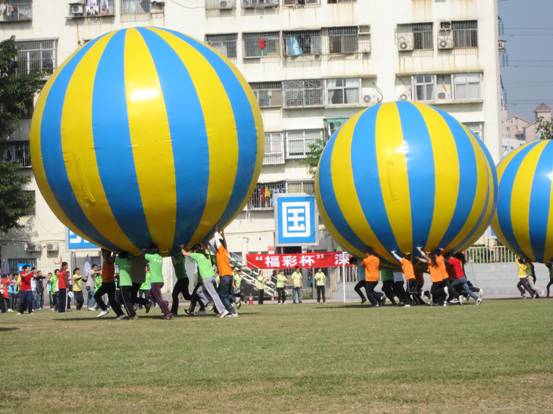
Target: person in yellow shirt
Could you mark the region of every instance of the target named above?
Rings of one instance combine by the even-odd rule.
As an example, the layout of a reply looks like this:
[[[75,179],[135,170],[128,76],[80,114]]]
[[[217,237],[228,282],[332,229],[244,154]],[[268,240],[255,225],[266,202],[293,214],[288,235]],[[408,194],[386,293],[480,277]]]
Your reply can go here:
[[[79,311],[82,309],[84,303],[84,299],[81,284],[82,277],[80,269],[78,267],[73,270],[72,281],[73,282],[72,289],[76,307],[76,310]]]
[[[529,264],[525,259],[521,257],[517,257],[516,261],[519,280],[517,284],[517,288],[519,289],[522,298],[526,298],[525,294],[527,291],[531,298],[535,298],[539,296],[538,292],[533,288],[529,280],[529,275],[531,274],[531,270]]]
[[[260,273],[257,278],[256,281],[256,287],[258,290],[258,304],[261,305],[263,304],[264,296],[264,292],[266,281],[266,280],[264,275]]]
[[[287,279],[282,270],[278,272],[276,280],[276,287],[278,295],[278,304],[284,304],[286,299],[286,295],[285,288],[287,283]]]
[[[303,286],[303,277],[299,267],[296,267],[294,272],[291,276],[293,285],[293,303],[296,304],[301,304],[302,302],[302,295],[301,290]]]
[[[315,274],[314,279],[316,284],[317,294],[317,303],[320,303],[322,297],[322,304],[326,303],[325,290],[326,280],[326,276],[324,272],[323,273],[321,269],[317,269],[317,273]]]

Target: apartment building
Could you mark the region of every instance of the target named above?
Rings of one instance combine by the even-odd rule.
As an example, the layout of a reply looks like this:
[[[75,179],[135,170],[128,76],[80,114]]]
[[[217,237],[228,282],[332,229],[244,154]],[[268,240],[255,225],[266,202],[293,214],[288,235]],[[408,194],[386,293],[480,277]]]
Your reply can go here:
[[[20,69],[50,73],[79,46],[102,33],[124,27],[153,25],[171,28],[204,40],[234,62],[251,85],[262,111],[265,128],[265,156],[259,182],[246,208],[227,229],[230,250],[237,253],[274,251],[274,224],[273,195],[279,193],[313,193],[315,184],[304,162],[312,143],[327,139],[343,122],[358,111],[383,101],[398,100],[417,100],[436,105],[451,113],[479,135],[497,161],[500,154],[500,98],[496,0],[170,0],[162,1],[140,0],[0,0],[0,40],[14,35],[18,43]],[[67,257],[66,228],[54,217],[32,181],[28,190],[35,192],[34,214],[25,219],[27,231],[2,236],[2,258],[9,258],[10,268],[23,260],[50,269],[58,256]],[[31,174],[28,144],[29,121],[23,121],[18,131],[11,136],[2,153],[4,160],[15,159],[21,164],[23,174]],[[321,225],[319,250],[337,248],[336,244]],[[299,251],[299,247],[287,247],[287,252]],[[76,255],[96,254],[92,251],[81,251]]]

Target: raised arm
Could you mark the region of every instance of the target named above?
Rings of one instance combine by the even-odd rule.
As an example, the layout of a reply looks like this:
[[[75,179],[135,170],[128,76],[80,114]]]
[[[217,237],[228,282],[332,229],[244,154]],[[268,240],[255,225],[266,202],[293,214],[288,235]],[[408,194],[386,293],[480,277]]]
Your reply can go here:
[[[397,261],[401,261],[402,257],[403,256],[398,255],[396,250],[392,250],[391,253],[392,254],[394,258],[396,258]]]

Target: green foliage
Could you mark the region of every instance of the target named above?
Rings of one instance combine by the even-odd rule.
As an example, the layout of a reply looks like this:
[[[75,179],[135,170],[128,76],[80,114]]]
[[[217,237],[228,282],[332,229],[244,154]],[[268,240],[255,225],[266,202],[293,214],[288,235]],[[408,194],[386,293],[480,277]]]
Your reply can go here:
[[[13,228],[18,228],[22,227],[18,223],[18,219],[29,212],[30,203],[35,202],[29,198],[29,193],[22,190],[25,185],[29,183],[30,178],[18,173],[19,164],[13,163],[8,163],[0,162],[0,200],[3,200],[0,204],[0,232],[4,233]]]
[[[30,108],[32,108],[32,102],[34,95],[40,88],[42,82],[40,73],[35,72],[28,74],[18,72],[17,53],[14,39],[13,37],[4,41],[0,42],[0,139],[4,139],[9,134],[13,131],[18,121],[22,119],[30,116]]]
[[[320,158],[325,145],[324,141],[321,139],[309,145],[309,150],[306,158],[304,162],[308,167],[308,171],[312,177],[315,177]]]
[[[549,140],[553,139],[553,120],[546,120],[542,118],[541,117],[538,121],[536,128],[537,135],[538,135],[540,139],[545,140]]]

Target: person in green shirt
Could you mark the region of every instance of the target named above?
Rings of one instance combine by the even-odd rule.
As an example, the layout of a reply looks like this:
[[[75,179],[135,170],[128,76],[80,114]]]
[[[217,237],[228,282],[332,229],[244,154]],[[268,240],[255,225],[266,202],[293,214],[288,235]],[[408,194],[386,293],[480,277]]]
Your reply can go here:
[[[322,304],[326,303],[325,291],[326,281],[326,276],[324,272],[323,273],[321,269],[317,269],[317,273],[315,274],[314,279],[316,284],[317,296],[317,303],[320,303],[322,298]]]
[[[387,298],[393,305],[397,305],[395,298],[394,290],[393,271],[388,269],[380,269],[380,276],[382,283],[382,290]]]
[[[57,306],[58,284],[58,275],[59,269],[55,269],[53,274],[50,278],[51,294],[50,310],[52,311],[56,311]]]
[[[234,268],[233,271],[233,292],[235,299],[236,308],[239,309],[243,300],[242,293],[241,295],[241,290],[242,276],[241,276],[239,268]]]
[[[203,303],[206,304],[212,301],[214,304],[220,318],[224,318],[231,313],[227,310],[224,306],[214,286],[215,280],[215,274],[211,259],[203,246],[199,244],[195,244],[190,252],[183,247],[181,250],[183,256],[188,257],[195,261],[198,267],[199,275],[202,285],[202,289],[197,291],[197,293]]]
[[[294,272],[291,276],[293,285],[293,303],[296,304],[301,304],[302,302],[302,296],[301,291],[303,283],[303,277],[299,267],[296,267]]]
[[[72,289],[74,298],[77,312],[81,310],[84,303],[84,299],[81,284],[82,277],[80,269],[78,267],[73,270],[72,280],[73,282]]]
[[[163,270],[163,258],[159,253],[158,247],[154,245],[149,252],[144,255],[144,257],[148,263],[148,266],[150,270],[151,284],[151,288],[150,293],[156,303],[158,304],[164,315],[164,319],[168,320],[172,318],[172,315],[168,306],[168,302],[163,299],[161,289],[164,285]]]
[[[191,296],[189,290],[189,279],[185,267],[185,257],[179,253],[172,256],[172,261],[176,276],[177,280],[173,289],[172,294],[172,300],[171,313],[175,316],[177,316],[179,303],[179,294],[182,294],[185,300],[191,300]]]
[[[278,295],[278,304],[284,304],[286,299],[286,295],[285,288],[287,283],[287,279],[283,272],[284,271],[279,271],[277,275],[276,282],[276,287]]]
[[[115,260],[115,264],[118,268],[119,280],[119,286],[123,305],[129,319],[135,320],[138,318],[134,309],[134,303],[132,290],[131,267],[131,263],[127,252],[120,252]]]
[[[264,275],[260,273],[257,278],[256,281],[256,287],[258,290],[258,304],[262,306],[264,299],[264,292],[266,281],[265,277]]]
[[[139,286],[138,301],[139,307],[141,309],[143,305],[147,314],[150,310],[151,305],[150,298],[150,294],[149,294],[151,287],[150,279],[150,274],[149,270],[147,266],[145,266],[146,270],[145,271],[145,279],[143,283]]]

